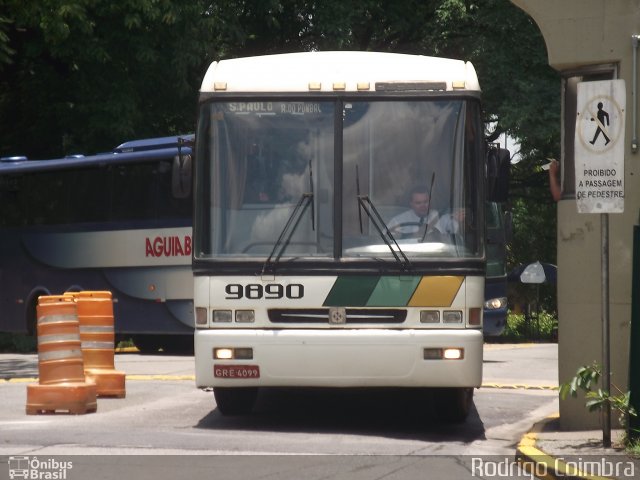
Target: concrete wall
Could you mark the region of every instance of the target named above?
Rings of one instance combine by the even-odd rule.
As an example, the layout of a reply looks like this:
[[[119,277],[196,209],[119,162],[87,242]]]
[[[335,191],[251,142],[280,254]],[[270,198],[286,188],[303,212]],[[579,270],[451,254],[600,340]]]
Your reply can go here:
[[[640,204],[640,154],[631,153],[633,99],[631,94],[633,52],[631,35],[640,34],[640,0],[510,0],[534,19],[545,38],[550,65],[564,75],[588,66],[614,64],[618,78],[625,79],[627,92],[625,146],[625,214],[610,214],[610,278],[611,362],[612,382],[626,391],[627,387],[631,300],[631,267],[633,226],[637,223]],[[575,199],[567,194],[558,204],[557,217],[559,345],[559,381],[564,382],[571,378],[579,366],[597,361],[602,364],[601,287],[601,215],[577,214]],[[599,415],[587,413],[582,400],[568,399],[560,404],[561,425],[563,429],[572,430],[600,428]],[[563,131],[568,143],[573,141],[574,131]],[[568,161],[562,151],[562,161]]]

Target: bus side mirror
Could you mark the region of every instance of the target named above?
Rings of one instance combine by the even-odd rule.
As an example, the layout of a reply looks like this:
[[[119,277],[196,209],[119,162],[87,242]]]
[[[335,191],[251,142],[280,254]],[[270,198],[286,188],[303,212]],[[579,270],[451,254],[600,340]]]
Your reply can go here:
[[[192,177],[192,156],[189,154],[183,154],[174,156],[172,168],[172,194],[174,198],[179,199],[187,198],[191,195]]]
[[[172,170],[172,194],[174,198],[181,199],[190,197],[192,188],[192,154],[195,142],[195,136],[191,135],[186,137],[177,137],[178,156],[174,156]],[[185,147],[187,151],[184,151]]]
[[[508,200],[509,188],[510,159],[510,154],[509,150],[489,146],[487,154],[486,171],[486,192],[487,200],[500,203],[504,203]]]

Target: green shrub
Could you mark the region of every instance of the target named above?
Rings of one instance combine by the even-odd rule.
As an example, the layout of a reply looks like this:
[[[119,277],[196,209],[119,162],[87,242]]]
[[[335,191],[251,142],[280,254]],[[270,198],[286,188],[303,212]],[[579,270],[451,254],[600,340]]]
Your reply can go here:
[[[552,341],[556,340],[557,332],[557,319],[551,314],[545,311],[540,311],[539,315],[533,314],[529,319],[523,314],[508,313],[507,324],[504,332],[502,336],[506,339],[514,341],[543,340],[548,341]]]

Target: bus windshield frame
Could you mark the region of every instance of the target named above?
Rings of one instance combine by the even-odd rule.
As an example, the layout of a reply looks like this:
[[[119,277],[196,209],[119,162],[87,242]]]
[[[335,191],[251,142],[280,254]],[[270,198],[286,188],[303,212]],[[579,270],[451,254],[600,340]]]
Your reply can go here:
[[[201,104],[196,157],[196,198],[205,199],[195,205],[194,271],[216,267],[259,271],[269,258],[277,257],[277,267],[281,273],[310,267],[347,269],[374,268],[402,271],[413,268],[425,269],[438,263],[464,265],[475,271],[484,268],[484,207],[482,203],[484,144],[478,96],[467,92],[461,95],[437,93],[432,94],[343,96],[274,95],[228,96],[219,93]],[[309,201],[302,212],[295,207],[305,198]]]

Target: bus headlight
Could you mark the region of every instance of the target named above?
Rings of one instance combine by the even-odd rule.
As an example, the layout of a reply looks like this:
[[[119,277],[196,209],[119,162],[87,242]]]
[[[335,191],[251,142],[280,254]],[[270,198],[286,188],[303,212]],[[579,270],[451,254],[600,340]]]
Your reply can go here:
[[[429,323],[433,324],[436,323],[440,323],[440,312],[437,310],[424,310],[420,311],[420,322],[423,323]]]
[[[506,307],[507,303],[507,298],[505,297],[500,297],[498,298],[494,298],[487,300],[484,304],[484,308],[488,310],[494,310]]]
[[[239,323],[254,323],[255,321],[255,314],[253,310],[236,310],[235,315],[235,321]]]
[[[213,313],[213,322],[218,323],[232,322],[232,311],[230,310],[214,310]]]
[[[496,310],[500,308],[503,308],[507,306],[507,297],[499,297],[497,298],[491,298],[485,302],[484,303],[484,307],[488,310]]]
[[[464,355],[464,350],[460,348],[445,348],[443,351],[443,358],[446,359],[454,360],[463,359]]]
[[[218,347],[213,349],[213,358],[216,360],[253,360],[253,349],[249,347]]]
[[[457,311],[444,311],[443,314],[443,323],[462,323],[462,313],[463,312],[455,310]]]
[[[233,359],[234,357],[233,349],[231,348],[215,348],[213,351],[213,358],[217,360],[226,360]]]

